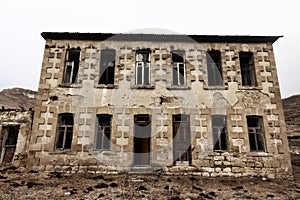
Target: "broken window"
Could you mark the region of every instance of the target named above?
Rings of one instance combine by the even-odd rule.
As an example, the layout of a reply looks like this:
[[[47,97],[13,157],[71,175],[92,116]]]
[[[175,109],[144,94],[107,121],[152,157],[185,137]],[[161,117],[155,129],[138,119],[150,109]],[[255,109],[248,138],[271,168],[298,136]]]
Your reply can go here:
[[[1,156],[2,158],[2,163],[10,163],[14,160],[13,159],[17,144],[19,130],[20,126],[19,125],[16,125],[12,126],[4,126],[2,127],[2,131],[1,138],[3,142],[2,145],[3,149],[2,150],[3,155]]]
[[[188,162],[188,164],[191,164],[192,157],[191,152],[191,144],[190,123],[190,116],[188,115],[173,115],[173,155],[174,163],[175,165],[178,161],[180,163],[184,162]]]
[[[256,75],[254,63],[253,53],[251,52],[240,52],[239,55],[240,59],[240,63],[242,80],[242,85],[245,86],[255,86],[257,85],[256,80]]]
[[[98,114],[97,117],[96,137],[96,149],[98,150],[100,149],[109,150],[110,148],[111,128],[111,124],[112,116],[107,114]]]
[[[63,83],[70,84],[72,84],[77,83],[79,67],[80,54],[80,50],[76,49],[68,49],[66,55],[66,59],[64,72]]]
[[[150,83],[150,51],[148,50],[138,50],[136,54],[136,84],[139,85],[149,85]]]
[[[101,50],[100,65],[99,84],[114,84],[114,80],[115,62],[115,57],[116,53],[114,49],[103,49]]]
[[[56,149],[59,150],[71,149],[71,148],[73,133],[74,118],[72,113],[64,113],[58,115],[58,128],[56,144]]]
[[[184,51],[173,51],[171,52],[172,62],[172,74],[173,78],[172,81],[172,85],[178,86],[182,86],[186,84],[186,78],[185,80],[186,74],[184,57],[185,57]]]
[[[265,151],[264,144],[264,137],[263,122],[263,118],[260,116],[247,116],[248,132],[249,136],[250,150],[253,151]]]
[[[208,51],[206,55],[207,63],[207,67],[208,85],[211,86],[222,86],[223,84],[222,74],[221,59],[221,55],[220,51]]]
[[[213,143],[213,149],[216,150],[227,150],[227,140],[226,121],[226,116],[224,115],[214,115],[211,117],[212,121],[212,125]]]

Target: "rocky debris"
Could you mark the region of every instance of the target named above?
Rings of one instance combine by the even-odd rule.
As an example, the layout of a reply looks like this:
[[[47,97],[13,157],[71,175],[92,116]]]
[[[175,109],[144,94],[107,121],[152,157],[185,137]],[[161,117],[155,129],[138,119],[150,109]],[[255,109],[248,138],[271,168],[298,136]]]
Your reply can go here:
[[[26,89],[20,88],[13,88],[11,89],[5,89],[1,91],[0,92],[0,110],[8,110],[12,109],[23,110],[34,109],[35,105],[37,92]]]
[[[32,173],[26,172],[18,173],[18,169],[11,169],[0,175],[5,178],[0,179],[0,199],[45,199],[49,200],[56,199],[81,199],[83,200],[106,199],[185,199],[278,199],[282,200],[289,199],[300,199],[300,167],[294,166],[294,180],[282,179],[275,179],[263,181],[261,177],[243,177],[239,178],[225,177],[219,177],[215,178],[209,177],[183,175],[173,176],[157,174],[138,174],[102,175],[87,173],[45,173],[47,172]],[[136,180],[144,180],[142,181],[134,181]]]

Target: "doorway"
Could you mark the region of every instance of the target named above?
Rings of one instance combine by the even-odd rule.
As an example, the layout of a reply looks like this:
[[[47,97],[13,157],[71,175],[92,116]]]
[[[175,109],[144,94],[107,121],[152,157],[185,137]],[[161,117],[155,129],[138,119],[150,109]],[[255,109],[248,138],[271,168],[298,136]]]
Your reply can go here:
[[[18,136],[19,130],[19,125],[14,125],[16,126],[4,126],[2,127],[1,136],[1,144],[2,149],[1,158],[2,164],[8,164],[12,162],[13,160],[14,154],[16,149]]]
[[[178,164],[182,164],[191,165],[192,158],[191,151],[191,144],[190,123],[190,119],[189,115],[173,115],[173,157],[174,165]]]
[[[134,165],[150,165],[150,159],[151,139],[151,123],[150,116],[146,114],[141,114],[139,115],[135,115],[134,118]]]

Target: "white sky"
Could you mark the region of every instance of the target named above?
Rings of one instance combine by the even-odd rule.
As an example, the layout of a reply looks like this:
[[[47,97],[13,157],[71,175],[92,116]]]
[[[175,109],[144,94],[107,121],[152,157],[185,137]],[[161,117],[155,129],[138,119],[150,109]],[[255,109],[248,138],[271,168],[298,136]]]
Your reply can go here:
[[[294,0],[279,1],[275,0],[253,0],[249,1],[235,0],[209,0],[205,1],[197,0],[187,0],[181,1],[161,0],[141,1],[133,0],[121,1],[111,0],[107,1],[95,0],[53,0],[49,1],[37,0],[3,0],[0,4],[0,23],[1,27],[0,38],[1,47],[0,52],[0,90],[5,88],[20,87],[37,90],[41,68],[45,40],[40,36],[40,32],[106,32],[119,33],[131,31],[136,29],[155,28],[171,30],[181,34],[244,35],[284,35],[274,45],[275,55],[282,97],[286,97],[296,94],[300,94],[300,45],[300,15],[298,1]]]

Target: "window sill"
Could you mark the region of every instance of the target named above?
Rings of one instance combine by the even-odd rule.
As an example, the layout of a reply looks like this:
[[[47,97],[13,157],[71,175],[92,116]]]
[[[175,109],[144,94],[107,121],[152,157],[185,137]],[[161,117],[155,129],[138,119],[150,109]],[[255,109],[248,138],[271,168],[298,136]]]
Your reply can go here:
[[[250,151],[252,152],[247,152],[247,154],[245,155],[249,156],[264,157],[270,157],[270,156],[267,152],[263,151]]]
[[[118,85],[110,84],[97,84],[99,85],[95,85],[94,88],[99,88],[100,89],[105,88],[110,89],[114,89],[118,88]]]
[[[228,152],[228,150],[213,150],[214,153],[223,153]]]
[[[177,86],[173,85],[175,86],[168,86],[167,89],[170,90],[189,90],[192,88],[189,86]]]
[[[155,86],[153,85],[135,85],[130,87],[132,88],[130,89],[155,89]]]
[[[205,85],[204,88],[206,90],[227,90],[228,88],[228,86],[209,86]]]
[[[238,88],[240,90],[262,90],[262,87],[258,86],[243,86],[239,85]]]
[[[74,152],[70,149],[61,150],[57,149],[52,152],[49,152],[49,155],[60,155],[65,154],[72,155],[76,155],[76,152]]]
[[[81,88],[82,86],[82,84],[69,84],[63,83],[58,85],[60,86],[58,87],[72,88]]]

